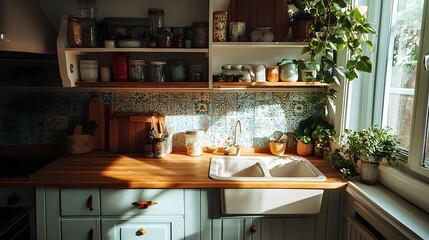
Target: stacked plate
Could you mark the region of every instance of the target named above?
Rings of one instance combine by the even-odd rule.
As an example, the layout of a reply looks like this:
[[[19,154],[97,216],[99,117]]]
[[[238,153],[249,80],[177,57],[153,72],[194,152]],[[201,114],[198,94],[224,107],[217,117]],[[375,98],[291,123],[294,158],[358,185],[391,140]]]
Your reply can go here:
[[[99,64],[97,60],[80,60],[80,70],[81,80],[85,82],[94,82],[98,81],[98,74]]]

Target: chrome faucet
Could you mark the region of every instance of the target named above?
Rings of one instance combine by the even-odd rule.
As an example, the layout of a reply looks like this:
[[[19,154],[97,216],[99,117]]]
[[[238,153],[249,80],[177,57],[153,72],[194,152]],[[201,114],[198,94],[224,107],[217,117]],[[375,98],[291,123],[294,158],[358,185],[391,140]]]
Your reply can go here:
[[[228,142],[227,140],[228,145],[225,147],[224,148],[224,154],[227,155],[233,155],[240,156],[241,152],[241,147],[237,142],[237,130],[239,130],[240,135],[242,131],[241,122],[240,120],[237,120],[235,125],[234,132],[234,137],[232,142],[231,144],[231,140],[228,136]],[[237,150],[234,152],[232,152],[232,148],[234,148]]]

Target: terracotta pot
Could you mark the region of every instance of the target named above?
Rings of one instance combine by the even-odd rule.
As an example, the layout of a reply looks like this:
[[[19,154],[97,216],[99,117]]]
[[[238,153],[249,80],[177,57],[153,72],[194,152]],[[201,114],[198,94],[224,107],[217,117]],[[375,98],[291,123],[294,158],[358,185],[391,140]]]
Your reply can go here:
[[[360,173],[360,181],[366,184],[372,185],[376,184],[376,183],[378,176],[378,170],[379,162],[372,162],[364,160],[361,160]]]
[[[309,33],[310,27],[312,23],[311,21],[295,21],[291,23],[292,32],[292,36],[293,40],[298,41],[308,41],[309,37]]]
[[[307,156],[312,154],[313,150],[313,143],[310,143],[306,144],[302,143],[300,139],[297,139],[297,154],[301,156]]]

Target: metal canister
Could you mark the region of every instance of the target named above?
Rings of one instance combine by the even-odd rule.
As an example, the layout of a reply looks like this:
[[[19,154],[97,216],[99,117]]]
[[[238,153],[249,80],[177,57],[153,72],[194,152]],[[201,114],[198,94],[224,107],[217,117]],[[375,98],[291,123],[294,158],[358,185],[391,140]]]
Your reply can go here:
[[[195,48],[207,48],[208,46],[208,22],[200,21],[196,21],[198,22],[193,22],[192,45]]]
[[[227,41],[227,26],[228,24],[227,11],[215,11],[213,14],[213,41],[216,42],[222,42]]]
[[[121,53],[115,53],[113,56],[112,62],[113,78],[114,81],[123,82],[127,81],[129,77],[129,66],[128,61],[129,59],[127,54]]]

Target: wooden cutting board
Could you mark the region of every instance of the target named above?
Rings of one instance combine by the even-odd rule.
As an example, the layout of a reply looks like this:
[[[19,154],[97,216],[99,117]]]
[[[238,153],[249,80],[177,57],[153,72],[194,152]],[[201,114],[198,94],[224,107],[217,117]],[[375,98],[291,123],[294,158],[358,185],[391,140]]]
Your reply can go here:
[[[287,0],[263,0],[265,1],[257,0],[230,0],[228,8],[228,22],[235,21],[241,21],[246,22],[246,34],[250,40],[250,34],[254,29],[256,27],[271,27],[271,30],[274,34],[274,41],[281,42],[285,40],[289,30],[289,17]]]
[[[111,105],[103,105],[97,98],[97,96],[93,96],[87,105],[86,110],[86,121],[95,120],[99,127],[96,130],[94,134],[95,138],[95,150],[108,150],[108,119],[112,116],[113,112]]]
[[[116,113],[109,119],[109,152],[144,152],[144,145],[146,134],[151,130],[152,122],[152,115],[135,113]],[[158,127],[165,126],[165,117],[160,115],[155,115],[155,121]]]

